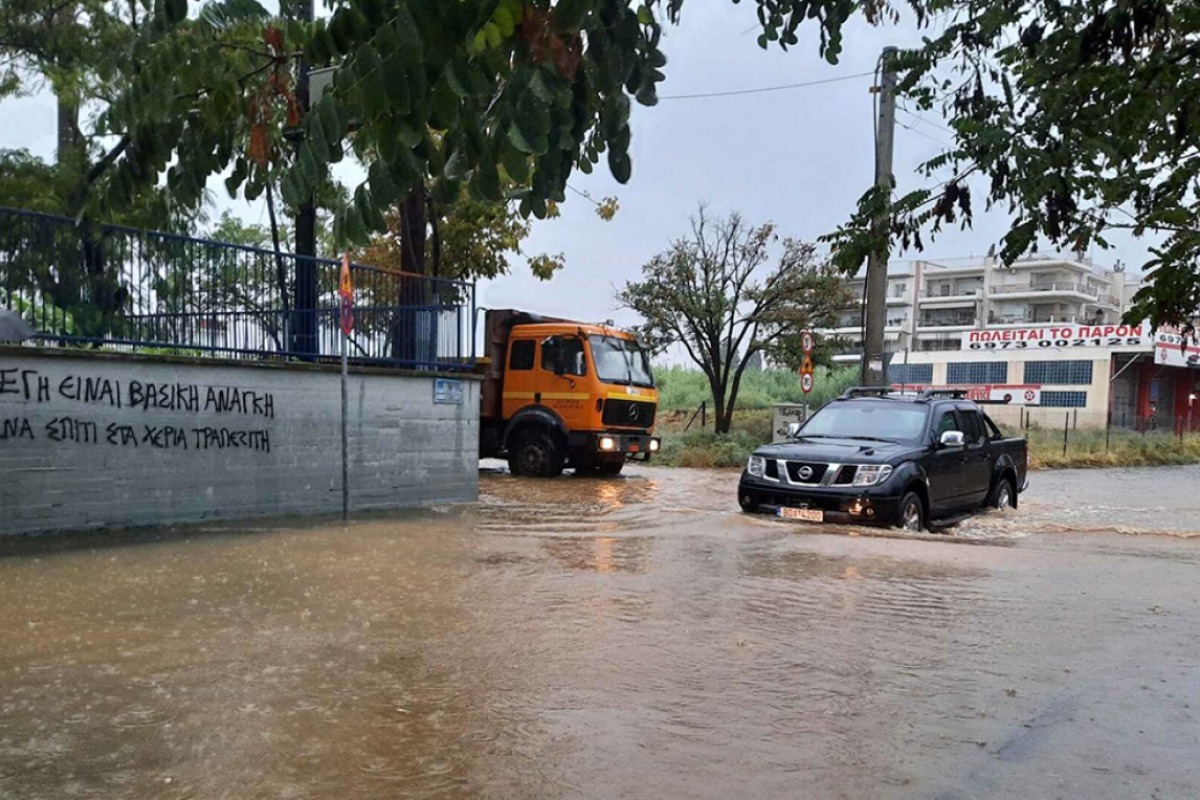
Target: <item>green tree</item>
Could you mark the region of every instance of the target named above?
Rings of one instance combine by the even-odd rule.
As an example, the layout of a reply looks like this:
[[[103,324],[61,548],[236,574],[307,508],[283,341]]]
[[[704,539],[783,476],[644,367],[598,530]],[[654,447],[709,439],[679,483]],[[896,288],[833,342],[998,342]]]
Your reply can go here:
[[[839,312],[850,304],[852,296],[831,266],[818,260],[814,246],[791,239],[779,240],[774,224],[751,226],[736,213],[726,218],[710,219],[702,205],[691,226],[691,236],[678,240],[643,266],[643,280],[626,283],[616,296],[620,304],[638,313],[645,321],[638,331],[655,352],[679,344],[706,375],[714,404],[715,432],[728,433],[746,365],[756,353],[764,353],[786,362],[795,360],[799,348],[796,340],[804,330],[832,327]]]
[[[140,40],[134,49],[139,75],[104,117],[111,130],[124,130],[139,143],[123,152],[113,184],[122,192],[166,170],[174,192],[183,202],[194,202],[209,176],[230,168],[229,191],[237,191],[257,173],[246,153],[234,146],[235,129],[248,114],[246,83],[284,55],[304,54],[313,65],[333,67],[332,85],[303,118],[297,158],[281,172],[282,199],[294,207],[327,177],[331,165],[351,155],[367,167],[367,180],[353,190],[353,200],[336,209],[336,239],[364,246],[372,233],[387,229],[386,211],[399,203],[407,242],[402,251],[414,272],[425,266],[425,192],[443,207],[459,201],[464,185],[473,199],[495,203],[513,199],[521,216],[545,217],[552,204],[564,202],[567,179],[576,168],[588,173],[603,159],[620,183],[631,178],[629,113],[632,100],[653,106],[666,58],[659,46],[665,22],[679,20],[683,0],[558,0],[333,0],[331,18],[310,24],[281,23],[280,55],[255,45],[263,32],[251,22],[207,27],[182,18],[179,0],[170,0],[158,20],[171,34]],[[833,61],[840,49],[842,24],[855,12],[880,20],[878,3],[858,5],[837,0],[754,0],[763,29],[762,44],[796,45],[798,25],[808,18],[821,30],[820,51]],[[504,175],[518,187],[506,197]]]
[[[1098,0],[1094,2],[991,2],[987,0],[933,0],[926,7],[945,27],[920,48],[898,54],[899,93],[919,111],[941,111],[953,132],[955,145],[923,165],[922,174],[940,182],[894,198],[874,189],[863,196],[854,219],[832,237],[839,263],[848,270],[857,268],[872,248],[920,248],[945,225],[969,225],[980,205],[1010,210],[1013,218],[999,255],[1007,264],[1047,242],[1073,252],[1108,246],[1113,231],[1151,236],[1150,257],[1143,266],[1150,277],[1125,319],[1189,327],[1200,310],[1200,144],[1199,59],[1200,14],[1194,4],[1143,0]],[[872,237],[870,221],[877,212],[891,217],[884,236]]]

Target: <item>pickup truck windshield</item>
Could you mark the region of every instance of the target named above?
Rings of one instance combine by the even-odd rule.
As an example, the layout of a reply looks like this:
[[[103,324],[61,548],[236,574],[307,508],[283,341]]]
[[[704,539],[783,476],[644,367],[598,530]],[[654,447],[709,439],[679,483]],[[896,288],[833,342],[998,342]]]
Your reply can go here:
[[[650,387],[654,385],[648,354],[633,341],[610,336],[593,335],[589,337],[597,375],[601,381],[609,383]]]
[[[927,407],[896,403],[850,402],[836,402],[828,405],[814,415],[803,427],[799,435],[832,438],[836,437],[874,439],[893,441],[915,441],[921,438],[925,430]]]

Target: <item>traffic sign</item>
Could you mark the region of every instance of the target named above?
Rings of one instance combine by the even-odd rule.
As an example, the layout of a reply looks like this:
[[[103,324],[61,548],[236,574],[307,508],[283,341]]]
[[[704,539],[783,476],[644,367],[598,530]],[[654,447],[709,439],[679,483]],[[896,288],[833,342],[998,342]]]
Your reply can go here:
[[[800,370],[801,374],[812,374],[814,371],[814,365],[810,356],[806,355]]]
[[[814,348],[814,342],[812,334],[806,331],[802,335],[802,349],[806,356],[811,355]]]
[[[341,329],[345,335],[349,336],[353,329],[353,303],[354,293],[350,267],[349,253],[347,252],[343,258],[339,282],[340,312]]]
[[[813,385],[813,374],[810,372],[806,372],[801,375],[801,385],[802,391],[806,394],[812,391]]]

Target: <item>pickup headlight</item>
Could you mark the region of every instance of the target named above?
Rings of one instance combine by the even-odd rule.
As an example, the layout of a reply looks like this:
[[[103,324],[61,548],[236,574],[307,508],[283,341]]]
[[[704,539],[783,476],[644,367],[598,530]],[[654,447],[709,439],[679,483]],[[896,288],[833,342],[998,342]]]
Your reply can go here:
[[[751,455],[747,465],[747,472],[751,475],[757,477],[763,477],[765,469],[765,458]]]
[[[893,470],[892,466],[888,465],[859,465],[856,470],[853,482],[853,486],[870,486],[875,485],[884,481],[889,477]]]

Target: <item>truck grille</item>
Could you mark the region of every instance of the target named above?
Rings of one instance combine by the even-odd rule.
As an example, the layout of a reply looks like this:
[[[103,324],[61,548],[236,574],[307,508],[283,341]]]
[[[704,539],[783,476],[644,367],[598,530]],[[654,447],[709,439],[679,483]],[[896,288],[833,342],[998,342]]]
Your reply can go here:
[[[605,401],[602,420],[605,425],[647,428],[653,425],[656,411],[656,404],[652,403],[627,400],[610,399]]]

